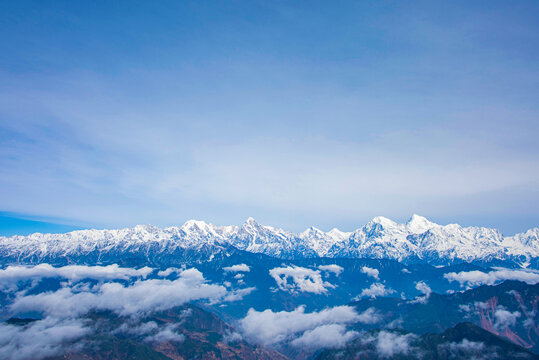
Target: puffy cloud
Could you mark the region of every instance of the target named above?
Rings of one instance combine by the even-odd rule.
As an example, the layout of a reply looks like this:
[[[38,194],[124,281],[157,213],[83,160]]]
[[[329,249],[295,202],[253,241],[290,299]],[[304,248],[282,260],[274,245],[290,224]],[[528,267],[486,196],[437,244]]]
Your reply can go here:
[[[408,268],[404,268],[400,271],[407,274],[410,274],[411,273],[410,270],[406,269]]]
[[[164,342],[181,342],[185,340],[185,336],[176,332],[176,324],[167,324],[164,326],[159,328],[157,332],[148,336],[144,338],[144,341],[149,342],[155,342],[159,343]]]
[[[305,343],[319,335],[318,332],[307,334],[304,332],[312,330],[324,325],[337,324],[342,325],[360,321],[360,316],[353,307],[347,306],[339,306],[322,310],[318,312],[305,313],[305,307],[301,306],[294,310],[289,312],[285,311],[275,312],[269,309],[259,312],[251,308],[246,315],[239,323],[244,336],[250,338],[256,342],[268,345],[280,343],[290,340],[294,337],[299,339],[297,334],[309,335],[304,339]],[[366,316],[361,319],[365,320],[369,317]],[[335,327],[332,331],[338,331]]]
[[[162,279],[139,280],[130,285],[124,285],[114,282],[99,284],[90,289],[81,289],[77,287],[65,287],[53,292],[49,292],[25,296],[18,296],[10,307],[12,312],[38,311],[58,317],[74,317],[85,313],[91,309],[110,310],[122,315],[137,315],[155,311],[163,310],[177,306],[193,300],[207,299],[214,301],[225,298],[229,295],[225,287],[219,285],[207,284],[201,272],[195,269],[188,269],[181,272],[178,278],[174,281]],[[234,298],[239,299],[242,294],[237,292]],[[230,297],[228,301],[234,300]]]
[[[376,337],[375,343],[376,349],[378,353],[381,357],[392,357],[398,354],[402,354],[406,355],[410,350],[410,342],[415,336],[411,334],[403,335],[385,331],[380,331]]]
[[[344,270],[344,268],[338,265],[334,264],[330,264],[328,265],[322,265],[318,266],[318,269],[325,272],[331,272],[335,274],[337,276],[341,274]]]
[[[374,268],[366,267],[368,266],[363,266],[361,270],[361,272],[377,280],[379,280],[379,270]]]
[[[241,300],[245,296],[256,290],[256,287],[247,287],[249,288],[244,288],[235,290],[230,292],[225,296],[221,299],[224,301],[229,302],[237,301]]]
[[[113,331],[113,333],[119,333],[124,334],[135,335],[139,336],[144,335],[157,331],[158,327],[159,327],[157,323],[153,321],[145,322],[141,323],[126,321],[120,327]]]
[[[326,293],[328,288],[334,288],[334,285],[328,282],[323,281],[319,270],[314,270],[306,268],[293,266],[283,267],[271,269],[269,272],[274,279],[281,290],[292,292],[309,292],[319,294]],[[288,282],[290,278],[292,282]]]
[[[177,332],[177,324],[158,324],[154,321],[140,322],[146,314],[171,308],[193,301],[206,299],[211,302],[224,301],[235,301],[252,292],[255,288],[237,289],[229,292],[223,286],[207,283],[202,273],[195,268],[184,270],[175,269],[168,274],[179,271],[177,280],[161,279],[133,279],[127,283],[114,281],[102,282],[92,285],[88,282],[63,283],[61,289],[29,295],[24,291],[18,292],[12,303],[6,307],[6,314],[15,315],[28,312],[41,312],[45,318],[22,326],[17,326],[0,323],[0,358],[12,360],[38,359],[54,356],[60,356],[66,351],[78,351],[86,342],[77,341],[91,332],[93,321],[81,318],[90,310],[109,310],[121,316],[125,316],[122,326],[110,332],[130,334],[146,342],[184,341],[184,335]],[[87,278],[79,268],[75,268],[76,272],[71,279]],[[136,274],[117,267],[111,267],[124,274]],[[190,309],[181,313],[181,319],[190,314]],[[28,274],[32,278],[37,276],[34,270]],[[108,275],[99,276],[106,280]],[[48,272],[51,268],[44,267]]]
[[[503,330],[508,327],[516,325],[516,321],[521,315],[521,313],[517,311],[513,312],[508,311],[501,307],[498,307],[494,313],[494,317],[495,321],[494,324],[494,328],[498,330]]]
[[[165,270],[161,271],[160,271],[156,274],[160,277],[167,277],[171,275],[172,274],[180,273],[185,269],[183,269],[171,267]]]
[[[154,269],[147,267],[137,269],[120,267],[116,264],[105,266],[95,266],[71,265],[60,267],[54,267],[48,264],[40,264],[33,266],[8,266],[6,269],[0,270],[0,284],[5,288],[11,287],[20,281],[37,280],[44,278],[60,277],[73,281],[79,281],[83,279],[108,280],[112,280],[116,279],[127,280],[133,277],[139,277],[146,278]]]
[[[366,310],[357,317],[358,322],[360,322],[366,324],[374,324],[379,322],[382,320],[382,316],[375,308],[371,307]]]
[[[117,333],[133,335],[141,337],[144,342],[162,342],[171,341],[180,342],[186,339],[184,335],[176,333],[176,330],[179,324],[172,324],[168,323],[159,325],[154,321],[144,322],[143,323],[131,322],[128,320],[112,333]]]
[[[228,343],[232,343],[239,342],[243,340],[243,336],[239,333],[234,331],[226,331],[223,337],[223,342]]]
[[[415,288],[423,294],[423,296],[419,296],[410,302],[412,303],[421,303],[425,304],[428,300],[432,292],[431,288],[423,281],[418,281],[420,282],[416,282],[416,284]]]
[[[226,272],[248,272],[250,271],[250,267],[248,265],[244,264],[238,264],[236,265],[235,265],[227,267],[223,267],[223,270]]]
[[[431,288],[423,281],[420,281],[416,283],[416,289],[418,290],[426,296],[429,297],[432,292]]]
[[[467,271],[463,271],[458,273],[452,272],[444,274],[444,278],[451,282],[455,281],[459,282],[461,286],[467,285],[468,287],[483,285],[492,285],[507,280],[517,280],[525,282],[532,285],[539,282],[539,273],[531,270],[514,270],[502,268],[496,268],[496,269],[487,273],[479,270]]]
[[[462,341],[458,342],[453,342],[441,345],[441,347],[446,349],[449,353],[451,359],[475,359],[480,360],[495,359],[499,358],[496,347],[488,347],[482,342],[471,341],[467,339],[463,339]]]
[[[44,319],[32,322],[24,326],[0,324],[0,358],[10,360],[40,359],[60,355],[67,350],[73,349],[73,342],[85,335],[90,331],[81,320],[61,320],[50,317]]]
[[[395,291],[389,288],[386,288],[384,284],[380,283],[373,283],[369,288],[363,289],[360,295],[355,298],[356,300],[361,298],[368,297],[372,298],[381,297],[394,293]]]
[[[300,337],[291,342],[292,345],[298,347],[303,347],[315,350],[325,348],[330,348],[341,347],[358,336],[360,334],[355,331],[347,331],[345,325],[339,324],[320,325],[314,329],[305,331]]]
[[[454,342],[447,344],[447,347],[451,353],[455,356],[467,354],[472,353],[482,353],[485,348],[485,344],[481,342],[468,341],[468,339],[464,339],[459,343]]]

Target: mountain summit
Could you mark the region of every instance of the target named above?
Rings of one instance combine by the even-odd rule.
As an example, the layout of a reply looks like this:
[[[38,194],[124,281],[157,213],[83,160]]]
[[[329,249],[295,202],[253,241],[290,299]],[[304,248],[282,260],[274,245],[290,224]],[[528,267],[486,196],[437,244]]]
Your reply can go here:
[[[312,227],[298,234],[258,223],[251,217],[241,226],[218,226],[197,220],[189,220],[180,227],[174,226],[162,229],[148,225],[116,230],[84,230],[61,234],[43,234],[37,233],[27,236],[0,237],[0,255],[11,262],[38,261],[47,258],[70,258],[80,256],[100,258],[106,254],[141,256],[154,256],[157,262],[161,256],[173,256],[196,258],[226,254],[234,250],[263,254],[274,257],[286,259],[314,258],[318,257],[388,259],[409,262],[424,262],[436,265],[444,265],[462,262],[492,262],[510,260],[527,267],[530,261],[539,257],[539,228],[505,238],[497,229],[479,227],[462,227],[456,224],[440,225],[430,221],[424,217],[414,214],[404,225],[381,216],[376,217],[354,232],[343,232],[335,228],[328,232]]]

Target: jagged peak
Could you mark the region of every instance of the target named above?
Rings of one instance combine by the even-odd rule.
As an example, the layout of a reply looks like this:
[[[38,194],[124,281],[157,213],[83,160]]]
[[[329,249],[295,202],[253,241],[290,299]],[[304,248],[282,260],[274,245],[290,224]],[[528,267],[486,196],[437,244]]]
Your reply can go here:
[[[393,226],[397,226],[398,224],[392,220],[388,218],[381,216],[377,216],[373,218],[369,223],[376,223],[381,225],[384,227]]]
[[[313,233],[318,234],[325,234],[323,231],[313,226],[312,226],[308,228],[307,229],[298,235],[302,236],[306,236]]]
[[[244,225],[249,225],[253,226],[260,225],[253,217],[248,217],[244,223]]]
[[[336,228],[332,228],[328,233],[329,234],[344,235],[343,236],[351,234],[351,232],[346,232],[339,230],[341,229]]]
[[[434,227],[439,226],[439,225],[435,223],[430,221],[426,218],[417,214],[413,214],[406,224],[408,230],[414,233],[423,233]]]
[[[187,233],[191,232],[204,233],[202,234],[214,233],[214,230],[212,225],[200,220],[189,220],[184,223],[180,229]]]

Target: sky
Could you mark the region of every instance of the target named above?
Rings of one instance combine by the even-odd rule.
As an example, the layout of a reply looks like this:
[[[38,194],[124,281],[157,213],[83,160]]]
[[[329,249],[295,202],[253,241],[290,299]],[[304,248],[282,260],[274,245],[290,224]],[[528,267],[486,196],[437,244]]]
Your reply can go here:
[[[436,222],[494,227],[509,235],[539,225],[539,1],[521,1],[147,1],[0,1],[0,236],[87,228],[119,228],[138,224],[179,225],[192,218],[221,225],[242,223],[250,216],[262,223],[300,232],[311,224],[325,230],[335,227],[351,232],[379,214],[403,222],[416,212]]]

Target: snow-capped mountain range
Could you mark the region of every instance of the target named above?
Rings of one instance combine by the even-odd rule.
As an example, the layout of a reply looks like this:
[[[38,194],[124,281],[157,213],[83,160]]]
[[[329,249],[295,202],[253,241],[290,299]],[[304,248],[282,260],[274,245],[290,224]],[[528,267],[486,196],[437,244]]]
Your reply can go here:
[[[425,262],[436,265],[444,265],[462,262],[486,262],[510,260],[522,266],[528,266],[532,260],[539,258],[539,227],[510,237],[504,236],[497,230],[483,227],[462,227],[456,224],[440,225],[414,214],[407,223],[401,224],[383,217],[376,217],[355,232],[343,232],[336,229],[326,232],[312,227],[298,234],[269,226],[260,225],[251,217],[241,226],[218,226],[195,220],[187,221],[182,227],[174,226],[162,229],[148,225],[116,230],[83,230],[60,234],[43,234],[37,233],[27,236],[0,237],[0,256],[7,262],[38,262],[53,259],[74,259],[81,256],[90,257],[96,261],[103,258],[138,256],[143,256],[154,259],[161,257],[175,258],[178,262],[184,257],[210,260],[219,253],[225,255],[237,250],[285,259],[316,258],[316,257],[390,259],[408,263]]]

